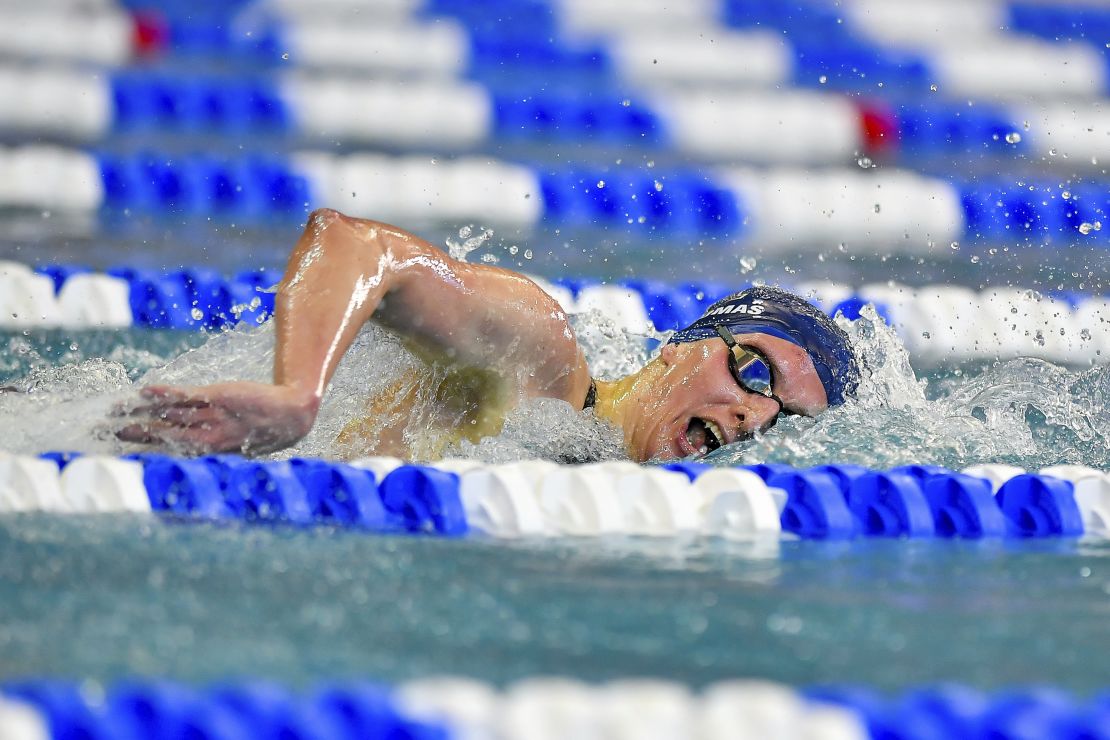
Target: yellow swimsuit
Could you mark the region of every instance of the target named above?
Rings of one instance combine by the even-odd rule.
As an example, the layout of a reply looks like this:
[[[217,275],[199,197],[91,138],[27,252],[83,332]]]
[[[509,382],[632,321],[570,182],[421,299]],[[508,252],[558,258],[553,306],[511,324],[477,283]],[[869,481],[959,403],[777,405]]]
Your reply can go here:
[[[363,414],[347,424],[336,439],[342,456],[349,458],[370,455],[394,455],[416,459],[439,459],[451,447],[464,440],[476,443],[482,438],[500,433],[509,407],[510,392],[504,378],[496,372],[428,358],[428,353],[412,348],[426,363],[425,367],[404,372],[381,392],[368,400]]]

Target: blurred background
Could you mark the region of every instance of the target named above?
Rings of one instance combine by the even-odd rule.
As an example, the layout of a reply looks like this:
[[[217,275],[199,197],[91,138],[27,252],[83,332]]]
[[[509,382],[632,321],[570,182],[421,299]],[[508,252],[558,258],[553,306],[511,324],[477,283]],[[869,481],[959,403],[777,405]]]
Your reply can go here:
[[[876,281],[1022,286],[1050,291],[1102,292],[1110,197],[1104,160],[1110,155],[1109,67],[1110,7],[1096,3],[1007,0],[489,0],[165,0],[3,0],[0,4],[0,258],[106,269],[120,264],[164,270],[202,264],[225,273],[280,267],[309,209],[322,206],[399,223],[445,247],[449,239],[480,258],[556,278],[770,281],[803,288],[829,280],[850,287]]]

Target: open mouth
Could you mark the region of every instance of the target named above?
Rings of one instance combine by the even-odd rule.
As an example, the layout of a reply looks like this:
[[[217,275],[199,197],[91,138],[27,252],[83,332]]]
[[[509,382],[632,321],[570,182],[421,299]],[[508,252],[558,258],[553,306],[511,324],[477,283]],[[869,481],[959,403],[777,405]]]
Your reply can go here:
[[[724,440],[724,435],[718,425],[713,421],[692,416],[686,431],[686,437],[691,446],[702,454],[706,454],[721,447]]]

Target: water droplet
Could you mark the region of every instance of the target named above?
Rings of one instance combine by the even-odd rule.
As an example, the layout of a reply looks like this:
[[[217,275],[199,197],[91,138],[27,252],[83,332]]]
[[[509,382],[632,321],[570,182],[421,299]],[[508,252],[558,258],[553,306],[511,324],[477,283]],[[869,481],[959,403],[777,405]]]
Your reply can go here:
[[[1079,225],[1078,230],[1081,234],[1086,235],[1090,233],[1094,228],[1093,224],[1086,222],[1084,222]]]
[[[203,319],[204,315],[203,311],[196,307],[192,307],[190,314],[193,320],[199,321]]]
[[[659,180],[655,180],[654,183],[654,187],[657,192],[658,192],[662,191],[663,187],[663,185]]]
[[[877,204],[874,204],[874,212],[876,213],[880,213],[881,209],[881,205],[879,203],[875,203]]]
[[[1057,156],[1058,152],[1056,148],[1050,148],[1048,151],[1049,156]]]
[[[954,241],[950,243],[950,249],[954,251],[955,251],[959,250],[960,246],[959,242],[955,241]]]
[[[819,76],[818,80],[820,84],[826,84],[827,80],[827,76],[826,75],[823,75]]]
[[[597,188],[601,189],[605,187],[606,185],[605,181],[600,179],[597,183]]]
[[[746,274],[754,269],[757,265],[757,260],[752,257],[742,257],[739,261],[742,274]]]
[[[871,168],[875,166],[873,162],[868,156],[862,156],[857,159],[857,164],[860,168],[867,169]]]
[[[1071,199],[1071,195],[1070,191],[1065,190],[1061,193],[1061,197],[1065,200]]]
[[[508,250],[510,254],[515,256],[518,253],[519,249],[516,245],[511,245]]]
[[[531,260],[533,257],[533,251],[530,249],[525,249],[523,253],[524,258],[527,260]]]
[[[1021,142],[1021,135],[1015,131],[1006,134],[1005,138],[1007,143],[1014,144]]]
[[[973,256],[972,256],[970,261],[974,264],[978,264],[980,261],[980,257],[977,255]]]
[[[290,56],[288,52],[286,52],[281,55],[282,60],[289,60]]]
[[[630,99],[626,99],[628,98],[622,100],[621,105],[624,107],[630,107],[631,103]]]
[[[931,92],[937,92],[938,90],[938,85],[934,83],[932,85],[931,83],[930,88],[929,88]]]

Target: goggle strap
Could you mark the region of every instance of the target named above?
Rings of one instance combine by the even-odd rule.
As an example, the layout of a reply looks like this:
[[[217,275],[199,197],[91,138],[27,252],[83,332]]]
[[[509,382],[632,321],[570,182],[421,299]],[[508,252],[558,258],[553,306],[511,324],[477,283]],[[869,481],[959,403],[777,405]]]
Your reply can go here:
[[[715,328],[718,334],[730,349],[736,346],[736,342],[731,332],[724,325],[717,325]]]

